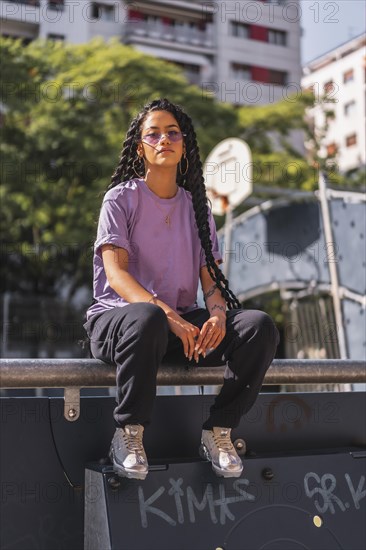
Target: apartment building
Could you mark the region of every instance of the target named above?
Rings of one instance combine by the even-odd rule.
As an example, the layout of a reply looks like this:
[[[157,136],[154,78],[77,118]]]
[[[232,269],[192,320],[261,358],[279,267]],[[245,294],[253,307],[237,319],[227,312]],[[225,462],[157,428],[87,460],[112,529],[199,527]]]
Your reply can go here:
[[[364,34],[345,43],[316,59],[304,67],[304,75],[302,79],[303,88],[312,90],[316,98],[315,106],[309,112],[309,118],[321,144],[319,155],[324,158],[330,156],[337,165],[340,171],[344,173],[365,166],[366,160],[366,107],[365,103],[366,81],[366,38]]]
[[[198,0],[143,0],[139,1],[105,0],[92,1],[84,0],[0,0],[1,34],[9,36],[20,37],[26,42],[37,37],[68,41],[74,43],[83,43],[98,35],[107,38],[118,35],[123,43],[128,44],[144,52],[177,64],[182,67],[190,82],[199,85],[220,100],[236,104],[262,104],[274,102],[300,92],[301,71],[300,54],[300,25],[301,11],[299,0],[279,0],[241,1],[219,0],[211,3]]]

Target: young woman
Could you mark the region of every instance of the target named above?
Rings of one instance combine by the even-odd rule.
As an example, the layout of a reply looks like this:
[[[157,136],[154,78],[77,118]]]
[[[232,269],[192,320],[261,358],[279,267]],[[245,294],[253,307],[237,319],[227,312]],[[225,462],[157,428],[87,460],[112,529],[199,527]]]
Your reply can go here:
[[[265,374],[273,358],[278,341],[278,333],[271,319],[261,311],[243,310],[218,266],[222,261],[218,247],[214,220],[208,205],[195,131],[190,118],[181,108],[162,98],[145,106],[132,122],[123,145],[120,160],[102,204],[94,253],[94,302],[88,309],[85,327],[91,343],[91,351],[94,357],[116,365],[117,404],[113,415],[117,426],[109,454],[115,470],[121,476],[144,479],[148,472],[148,464],[143,445],[143,429],[149,423],[156,390],[157,371],[163,359],[176,363],[197,363],[201,366],[227,365],[222,387],[203,425],[200,454],[211,461],[215,473],[225,477],[239,477],[244,467],[231,442],[230,432],[255,402]],[[203,289],[206,308],[199,308],[196,301],[199,278]]]

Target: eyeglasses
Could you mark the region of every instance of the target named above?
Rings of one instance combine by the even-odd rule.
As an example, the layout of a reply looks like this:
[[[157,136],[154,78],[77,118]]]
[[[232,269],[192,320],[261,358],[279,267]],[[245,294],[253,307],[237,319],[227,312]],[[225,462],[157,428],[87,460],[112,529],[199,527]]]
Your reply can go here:
[[[144,141],[151,145],[155,145],[160,142],[163,136],[167,136],[169,140],[169,141],[174,142],[172,143],[178,142],[183,139],[186,135],[178,131],[172,130],[165,133],[152,132],[142,137],[142,141]]]

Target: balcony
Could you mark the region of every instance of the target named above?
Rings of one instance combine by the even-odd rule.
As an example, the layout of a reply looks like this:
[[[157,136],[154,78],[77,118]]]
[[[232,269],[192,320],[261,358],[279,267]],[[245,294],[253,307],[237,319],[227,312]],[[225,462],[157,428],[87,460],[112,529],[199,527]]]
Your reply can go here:
[[[126,42],[130,43],[141,40],[146,43],[157,42],[160,44],[163,42],[185,46],[189,49],[203,49],[210,50],[214,47],[213,34],[210,30],[202,31],[195,28],[191,28],[188,24],[174,25],[175,26],[166,25],[159,21],[153,22],[147,21],[131,20],[126,22],[125,36]]]
[[[1,35],[22,39],[24,41],[29,41],[37,37],[39,32],[40,16],[40,4],[39,0],[20,0],[16,2],[13,0],[0,0]]]

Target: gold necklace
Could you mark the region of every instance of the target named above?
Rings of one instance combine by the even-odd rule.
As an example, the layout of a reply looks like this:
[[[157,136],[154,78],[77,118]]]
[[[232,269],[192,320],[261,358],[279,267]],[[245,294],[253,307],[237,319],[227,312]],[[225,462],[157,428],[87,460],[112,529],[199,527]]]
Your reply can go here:
[[[165,214],[165,210],[163,210],[163,209],[156,200],[152,197],[156,205],[165,215],[164,221],[167,226],[170,227],[171,225],[171,215],[176,207],[178,201],[174,204],[172,208],[168,213],[169,214]],[[145,180],[144,181],[145,184],[151,192],[152,194],[153,192],[148,186]],[[176,195],[179,192],[179,188],[178,186],[177,192]],[[174,197],[176,196],[175,194]]]
[[[172,209],[167,213],[169,214],[165,214],[165,212],[157,202],[157,201],[154,200],[154,202],[159,209],[160,210],[163,212],[164,212],[165,216],[164,220],[165,224],[169,227],[171,226],[171,215],[176,207],[177,203],[177,202],[173,205]]]

